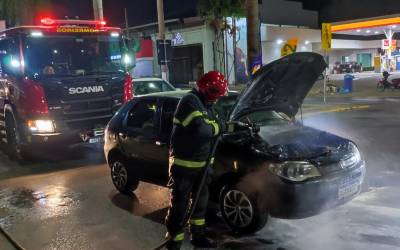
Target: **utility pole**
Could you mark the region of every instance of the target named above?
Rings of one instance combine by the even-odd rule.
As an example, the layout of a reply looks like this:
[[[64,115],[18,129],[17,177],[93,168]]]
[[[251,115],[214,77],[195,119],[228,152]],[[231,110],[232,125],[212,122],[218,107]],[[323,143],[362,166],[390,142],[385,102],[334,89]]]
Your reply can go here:
[[[103,12],[103,4],[102,0],[93,0],[93,2],[94,16],[95,20],[102,20],[104,19]]]
[[[261,44],[260,25],[259,4],[259,0],[246,0],[246,7],[247,29],[247,58],[249,67],[250,75],[253,75],[262,65],[262,53]]]
[[[158,26],[158,32],[159,30],[158,37],[159,41],[160,39],[160,44],[162,44],[161,48],[163,49],[164,55],[164,63],[161,63],[161,69],[162,79],[167,80],[168,80],[168,64],[166,47],[165,32],[164,10],[163,0],[157,0],[157,6]]]

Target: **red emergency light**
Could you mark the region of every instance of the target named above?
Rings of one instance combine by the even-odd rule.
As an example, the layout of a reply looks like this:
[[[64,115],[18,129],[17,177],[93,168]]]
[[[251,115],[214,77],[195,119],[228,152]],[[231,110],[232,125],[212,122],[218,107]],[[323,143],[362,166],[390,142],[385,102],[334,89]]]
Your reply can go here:
[[[46,18],[42,18],[41,21],[42,24],[47,26],[54,25],[89,25],[100,26],[104,26],[106,25],[106,21],[104,20],[83,20],[65,19],[66,20],[58,19],[54,19],[47,17]]]

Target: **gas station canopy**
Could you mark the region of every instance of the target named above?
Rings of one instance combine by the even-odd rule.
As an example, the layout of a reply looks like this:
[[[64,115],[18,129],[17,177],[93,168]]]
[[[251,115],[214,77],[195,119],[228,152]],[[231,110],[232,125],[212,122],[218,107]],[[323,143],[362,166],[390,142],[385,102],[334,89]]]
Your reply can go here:
[[[394,33],[400,32],[400,17],[388,17],[384,18],[380,18],[364,20],[348,22],[332,23],[332,32],[336,34],[352,35],[363,36],[374,36],[382,34],[386,34],[386,32],[390,31]]]

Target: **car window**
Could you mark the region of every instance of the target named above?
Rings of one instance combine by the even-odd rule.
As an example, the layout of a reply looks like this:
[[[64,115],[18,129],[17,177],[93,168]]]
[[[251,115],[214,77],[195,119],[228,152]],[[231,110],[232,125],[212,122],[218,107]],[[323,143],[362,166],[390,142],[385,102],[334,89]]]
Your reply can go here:
[[[0,57],[1,71],[2,75],[3,73],[11,75],[15,75],[19,74],[20,64],[19,52],[17,48],[16,44],[14,40],[10,38],[11,39],[4,39],[0,40]]]
[[[172,99],[166,99],[163,104],[162,110],[161,123],[161,131],[163,136],[169,137],[172,131],[173,125],[173,118],[178,102],[178,100]]]
[[[285,124],[290,120],[287,116],[282,113],[279,113],[275,111],[269,110],[259,110],[261,111],[256,111],[249,113],[240,119],[240,120],[244,122],[248,119],[254,123],[256,123],[260,125]]]
[[[163,91],[172,91],[176,90],[175,87],[174,87],[170,84],[168,82],[162,81],[162,85]]]
[[[175,89],[175,88],[166,82],[161,80],[149,81],[135,81],[135,79],[133,83],[134,89],[134,93],[137,95],[141,95],[159,92],[170,91],[176,90]]]
[[[218,115],[218,118],[226,121],[228,117],[230,111],[235,103],[236,103],[237,95],[229,95],[231,96],[227,96],[221,97],[214,107],[213,107],[215,111]]]
[[[127,126],[130,128],[136,129],[140,129],[144,132],[152,133],[154,130],[154,126],[155,116],[157,109],[157,100],[142,100],[135,104],[131,110],[128,114],[127,122]]]

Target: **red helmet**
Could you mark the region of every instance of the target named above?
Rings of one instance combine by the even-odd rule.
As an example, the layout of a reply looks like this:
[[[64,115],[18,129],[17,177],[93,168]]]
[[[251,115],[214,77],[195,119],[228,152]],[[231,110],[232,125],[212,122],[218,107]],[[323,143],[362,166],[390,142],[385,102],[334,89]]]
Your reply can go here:
[[[227,91],[228,83],[224,76],[224,75],[217,71],[210,71],[204,75],[197,81],[197,85],[199,90],[205,97],[207,102],[213,102],[217,101],[220,97],[225,95]]]

